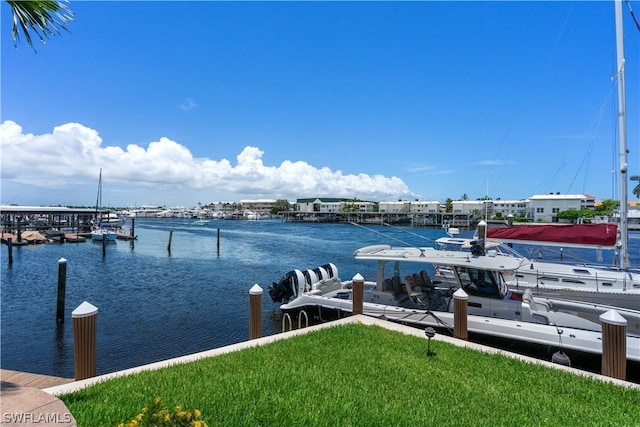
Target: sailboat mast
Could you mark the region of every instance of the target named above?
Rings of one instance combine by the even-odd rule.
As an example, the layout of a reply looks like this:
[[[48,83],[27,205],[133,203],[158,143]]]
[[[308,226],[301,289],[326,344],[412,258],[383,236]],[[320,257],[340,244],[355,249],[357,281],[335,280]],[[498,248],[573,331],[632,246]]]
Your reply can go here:
[[[628,187],[627,164],[626,123],[626,107],[625,90],[624,67],[625,63],[624,54],[623,27],[622,0],[615,0],[616,38],[618,89],[619,146],[620,180],[620,222],[621,244],[621,268],[625,271],[629,269],[628,241],[628,225],[627,220],[628,202],[627,185]]]
[[[96,203],[96,220],[99,221],[101,220],[99,212],[102,204],[101,197],[102,184],[101,181],[102,168],[100,168],[99,179],[97,196]]]

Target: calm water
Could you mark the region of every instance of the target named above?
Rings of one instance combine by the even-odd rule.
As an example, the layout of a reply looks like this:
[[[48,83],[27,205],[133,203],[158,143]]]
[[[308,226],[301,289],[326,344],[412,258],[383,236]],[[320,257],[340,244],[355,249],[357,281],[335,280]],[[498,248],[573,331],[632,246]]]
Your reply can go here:
[[[348,279],[360,272],[366,279],[375,279],[376,264],[354,261],[352,254],[355,249],[370,244],[412,245],[431,246],[436,238],[444,235],[443,230],[371,226],[366,228],[350,225],[289,223],[277,221],[212,221],[209,226],[193,226],[193,220],[161,219],[137,219],[136,225],[137,240],[132,248],[129,242],[120,241],[107,247],[106,256],[102,257],[102,245],[90,242],[13,247],[14,265],[8,266],[6,245],[1,245],[1,368],[68,377],[74,376],[72,319],[70,313],[85,300],[98,307],[97,375],[245,341],[249,333],[249,289],[256,283],[264,289],[262,329],[263,336],[279,333],[282,325],[279,305],[272,302],[268,294],[268,286],[290,270],[312,268],[330,262],[336,264],[341,278]],[[56,321],[58,262],[62,258],[67,259],[66,311],[65,322],[59,326]],[[631,236],[632,260],[639,253],[640,235],[635,233]],[[169,231],[173,231],[170,256],[167,250]],[[553,251],[545,251],[544,259],[554,259]],[[217,253],[218,228],[220,232],[220,254]],[[574,251],[565,249],[565,260]],[[529,251],[526,255],[537,256],[537,252]]]
[[[68,377],[74,376],[72,319],[70,313],[85,300],[98,308],[97,373],[102,374],[248,340],[249,330],[249,290],[255,283],[263,287],[263,336],[279,333],[282,327],[279,305],[272,302],[268,294],[268,286],[290,270],[312,268],[331,261],[336,264],[343,280],[360,273],[367,278],[375,278],[375,264],[359,264],[353,259],[352,251],[368,244],[401,244],[388,235],[412,244],[427,245],[443,234],[442,230],[372,227],[373,231],[357,226],[326,224],[294,224],[277,221],[213,221],[207,226],[193,226],[193,220],[163,219],[137,219],[135,232],[138,237],[132,248],[129,242],[120,241],[107,247],[106,256],[102,257],[102,245],[94,242],[34,245],[13,248],[14,263],[9,267],[6,246],[1,248],[1,368]],[[67,260],[65,322],[59,326],[56,321],[58,262],[62,257]],[[173,231],[170,256],[167,250],[169,231]],[[220,231],[220,255],[216,254],[218,227]]]

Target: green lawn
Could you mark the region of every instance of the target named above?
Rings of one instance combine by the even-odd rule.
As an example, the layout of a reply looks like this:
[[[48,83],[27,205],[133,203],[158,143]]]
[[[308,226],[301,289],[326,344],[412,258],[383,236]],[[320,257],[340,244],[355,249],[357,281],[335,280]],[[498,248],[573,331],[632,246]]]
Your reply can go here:
[[[323,329],[256,347],[158,370],[112,379],[60,397],[72,413],[81,427],[112,426],[129,421],[160,396],[169,407],[197,408],[209,426],[466,426],[636,426],[640,425],[640,391],[535,364],[529,364],[504,356],[473,351],[440,341],[432,341],[431,350],[436,354],[426,357],[427,340],[378,327],[354,323]]]

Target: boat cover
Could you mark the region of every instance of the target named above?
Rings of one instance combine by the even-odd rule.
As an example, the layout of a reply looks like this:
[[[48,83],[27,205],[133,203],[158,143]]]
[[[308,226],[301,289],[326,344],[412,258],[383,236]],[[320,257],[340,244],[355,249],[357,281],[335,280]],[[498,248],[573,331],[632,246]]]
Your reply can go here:
[[[564,224],[522,225],[503,228],[489,228],[486,230],[487,238],[499,240],[507,242],[550,244],[570,246],[589,246],[606,247],[615,248],[617,240],[617,225],[610,223],[599,223],[597,224]]]

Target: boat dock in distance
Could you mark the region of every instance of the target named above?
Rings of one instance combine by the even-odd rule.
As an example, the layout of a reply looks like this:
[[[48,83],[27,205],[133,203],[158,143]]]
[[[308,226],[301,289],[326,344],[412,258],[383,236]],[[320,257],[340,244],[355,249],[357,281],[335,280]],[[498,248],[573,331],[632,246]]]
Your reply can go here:
[[[403,213],[367,212],[308,212],[288,211],[283,213],[283,222],[305,222],[328,223],[354,223],[359,224],[382,225],[388,224],[418,227],[427,227],[440,228],[444,225],[460,228],[473,229],[480,220],[472,214],[454,213],[411,214]]]
[[[12,206],[1,205],[0,210],[0,224],[1,242],[7,244],[10,238],[13,245],[32,243],[54,242],[58,243],[67,242],[84,242],[90,235],[91,230],[96,218],[96,208],[73,208],[57,206]],[[135,239],[133,233],[119,232],[117,238],[127,240]],[[101,216],[107,217],[111,211],[100,211]]]

